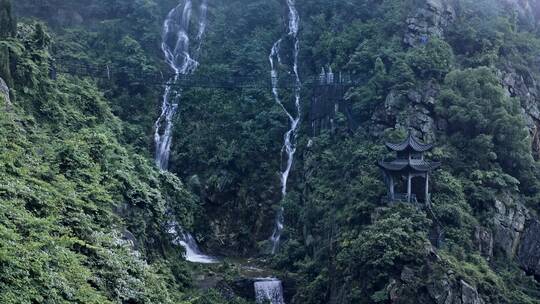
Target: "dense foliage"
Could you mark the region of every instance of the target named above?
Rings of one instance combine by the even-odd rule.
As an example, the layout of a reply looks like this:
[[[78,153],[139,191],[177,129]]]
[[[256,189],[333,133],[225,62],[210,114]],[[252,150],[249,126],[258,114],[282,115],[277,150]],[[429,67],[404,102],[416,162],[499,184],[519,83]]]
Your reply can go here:
[[[0,75],[11,88],[12,103],[1,100],[0,135],[0,303],[236,303],[228,285],[233,278],[228,264],[206,268],[187,264],[165,228],[172,217],[193,233],[204,249],[217,255],[257,258],[295,283],[290,301],[300,304],[353,303],[433,303],[433,292],[465,281],[476,289],[485,303],[540,303],[539,284],[521,270],[515,259],[496,248],[490,257],[479,250],[475,234],[480,227],[494,228],[495,202],[510,201],[506,207],[526,206],[533,218],[540,209],[540,177],[534,138],[540,124],[527,116],[536,106],[540,42],[537,18],[508,8],[506,1],[453,0],[454,10],[443,31],[419,35],[415,43],[404,42],[416,19],[437,10],[420,0],[342,1],[296,0],[301,19],[300,52],[302,77],[319,74],[323,67],[361,80],[343,95],[351,114],[335,113],[332,127],[312,132],[311,118],[313,89],[302,89],[302,119],[288,195],[282,200],[280,185],[283,135],[288,129],[288,119],[267,88],[221,89],[184,89],[175,123],[170,172],[158,172],[151,162],[153,122],[158,115],[162,86],[144,82],[144,75],[168,72],[159,49],[161,21],[176,1],[139,0],[43,1],[18,0],[15,6],[21,17],[16,28],[8,0],[0,0]],[[218,0],[210,2],[209,25],[200,51],[198,75],[224,75],[270,77],[268,55],[273,43],[283,35],[287,15],[284,1],[253,0]],[[386,188],[375,162],[388,155],[383,141],[404,139],[408,127],[437,147],[427,156],[443,161],[443,167],[432,176],[432,208],[380,204]],[[110,72],[102,80],[64,74],[50,78],[55,67],[71,68],[74,62]],[[267,256],[276,210],[285,207],[285,229],[279,253]],[[192,279],[207,275],[219,278],[216,290],[198,290]],[[508,74],[523,82],[529,96],[517,84],[509,91]],[[287,107],[292,107],[290,90],[280,91]],[[436,15],[434,27],[443,27],[442,17]],[[292,58],[282,58],[281,73]]]

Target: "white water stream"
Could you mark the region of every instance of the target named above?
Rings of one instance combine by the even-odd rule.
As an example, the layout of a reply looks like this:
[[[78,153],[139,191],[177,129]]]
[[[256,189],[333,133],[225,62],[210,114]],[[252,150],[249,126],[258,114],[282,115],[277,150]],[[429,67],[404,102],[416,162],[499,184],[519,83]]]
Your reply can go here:
[[[255,293],[257,303],[264,304],[262,303],[280,304],[284,304],[283,290],[281,281],[277,279],[273,278],[263,278],[265,279],[260,279],[254,283]]]
[[[286,154],[286,163],[285,167],[281,173],[281,178],[282,200],[287,194],[287,183],[292,167],[296,150],[296,140],[301,114],[300,93],[301,83],[298,70],[299,42],[298,36],[299,26],[299,15],[295,5],[295,0],[287,0],[288,12],[288,32],[286,36],[293,41],[293,63],[292,72],[295,78],[294,101],[296,113],[289,112],[285,106],[280,96],[278,88],[279,76],[277,64],[282,65],[283,63],[280,56],[281,48],[284,38],[280,39],[273,44],[269,58],[271,68],[272,92],[275,100],[281,107],[289,119],[290,129],[284,134],[284,142],[282,152]],[[272,247],[272,254],[274,254],[278,249],[284,225],[284,210],[281,206],[277,212],[274,231],[271,237]]]
[[[165,57],[165,61],[174,72],[174,76],[169,80],[164,90],[162,101],[161,114],[155,123],[155,132],[154,136],[155,148],[155,164],[161,170],[167,170],[168,166],[172,139],[172,132],[174,125],[174,117],[178,108],[178,101],[181,96],[181,92],[177,91],[174,86],[180,77],[192,74],[197,68],[199,64],[190,53],[190,45],[189,28],[193,12],[193,0],[183,0],[169,12],[163,25],[161,48]],[[185,259],[197,263],[216,263],[216,259],[202,254],[193,236],[181,228],[176,222],[172,221],[168,228],[168,233],[174,236],[174,244],[183,246],[186,250]],[[198,15],[198,28],[196,40],[197,45],[196,54],[200,50],[207,23],[207,13],[208,7],[207,0],[201,0]]]
[[[216,258],[203,254],[199,248],[196,241],[191,234],[185,231],[175,222],[170,222],[167,232],[174,237],[173,243],[176,245],[179,245],[185,248],[185,254],[184,256],[186,260],[195,263],[210,264],[219,262]]]

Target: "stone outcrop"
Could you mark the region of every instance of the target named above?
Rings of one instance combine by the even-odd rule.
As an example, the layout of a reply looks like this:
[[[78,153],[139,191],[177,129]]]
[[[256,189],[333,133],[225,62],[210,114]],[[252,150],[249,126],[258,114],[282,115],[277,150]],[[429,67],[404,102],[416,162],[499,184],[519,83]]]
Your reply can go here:
[[[493,255],[493,247],[494,243],[493,236],[491,230],[480,226],[475,229],[474,240],[475,247],[479,251],[480,255],[484,257],[489,260]]]
[[[495,202],[494,206],[495,212],[493,218],[493,245],[504,253],[509,258],[515,258],[523,270],[539,279],[540,277],[540,221],[532,216],[528,209],[520,202],[512,199],[509,195],[501,195]],[[481,240],[483,233],[479,232]]]
[[[453,282],[449,277],[445,277],[442,279],[431,283],[428,287],[428,293],[432,296],[433,303],[440,304],[483,304],[484,302],[480,296],[476,288],[475,288],[463,280],[459,280],[459,282]]]
[[[536,278],[540,278],[540,222],[535,219],[527,223],[526,229],[521,240],[517,256],[520,265],[527,273],[534,274]]]
[[[404,93],[399,93],[395,91],[391,91],[387,96],[384,105],[377,110],[372,117],[370,127],[370,132],[376,136],[381,136],[387,128],[406,128],[411,127],[415,136],[416,136],[427,142],[431,142],[435,140],[435,132],[436,126],[433,113],[435,102],[435,98],[438,94],[438,85],[434,82],[429,82],[417,88],[411,89]]]
[[[420,278],[417,276],[422,276],[422,270],[416,272],[409,268],[405,267],[402,271],[400,279],[391,281],[387,288],[391,303],[398,304],[412,303],[410,301],[411,297],[414,297],[417,304],[485,304],[476,288],[456,275],[451,269],[445,273],[434,278],[429,278],[420,279],[428,282],[425,287],[424,291],[419,291],[418,286],[414,283]],[[428,262],[428,265],[434,266]]]
[[[504,195],[495,200],[495,213],[493,219],[493,235],[495,247],[500,249],[509,257],[514,257],[526,227],[526,222],[530,217],[528,210],[519,202],[513,201],[509,195]]]
[[[462,280],[460,280],[461,293],[461,303],[464,304],[481,304],[485,302],[480,298],[480,297],[477,290],[473,287]]]
[[[537,82],[531,72],[527,70],[522,70],[518,71],[508,63],[498,73],[500,79],[503,86],[506,90],[507,96],[518,98],[521,104],[521,108],[522,114],[531,134],[533,152],[538,159],[540,156],[540,110],[537,101],[540,96],[538,93],[539,87]]]
[[[426,42],[431,37],[442,37],[445,29],[455,18],[456,14],[452,4],[447,0],[426,0],[425,5],[416,11],[414,15],[407,19],[407,31],[404,38],[404,43],[409,46],[413,47]]]

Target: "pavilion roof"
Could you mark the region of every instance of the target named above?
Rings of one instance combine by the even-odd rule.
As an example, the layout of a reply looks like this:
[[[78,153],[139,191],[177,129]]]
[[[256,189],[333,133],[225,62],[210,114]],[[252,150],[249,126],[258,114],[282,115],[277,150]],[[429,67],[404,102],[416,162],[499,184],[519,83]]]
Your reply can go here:
[[[425,152],[433,148],[433,144],[426,144],[422,143],[417,139],[413,136],[411,132],[410,131],[407,137],[403,142],[399,143],[386,143],[386,145],[390,150],[398,152],[409,151],[421,152]]]
[[[412,160],[404,159],[397,159],[389,162],[383,161],[378,162],[378,166],[385,170],[397,172],[405,171],[422,172],[428,172],[437,169],[442,164],[439,162],[430,162],[420,159],[410,159]]]

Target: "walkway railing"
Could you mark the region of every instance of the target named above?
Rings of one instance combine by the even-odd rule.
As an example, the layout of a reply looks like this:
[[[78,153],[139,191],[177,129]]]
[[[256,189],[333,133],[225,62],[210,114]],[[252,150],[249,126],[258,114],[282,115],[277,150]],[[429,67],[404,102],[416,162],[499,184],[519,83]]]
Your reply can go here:
[[[70,59],[67,60],[57,59],[52,66],[54,74],[58,73],[86,77],[110,80],[115,79],[125,79],[133,83],[140,83],[146,85],[171,85],[182,88],[272,88],[272,80],[269,74],[262,74],[245,76],[241,75],[228,75],[224,74],[204,75],[179,75],[176,81],[171,84],[169,80],[174,77],[174,73],[168,72],[164,73],[159,71],[143,71],[127,67],[103,65],[91,65],[73,61]],[[346,88],[355,86],[365,83],[363,77],[355,76],[348,74],[338,74],[332,78],[331,82],[322,78],[318,75],[303,77],[302,87],[337,87]],[[296,87],[296,79],[292,75],[280,77],[277,81],[277,87],[283,89]]]

